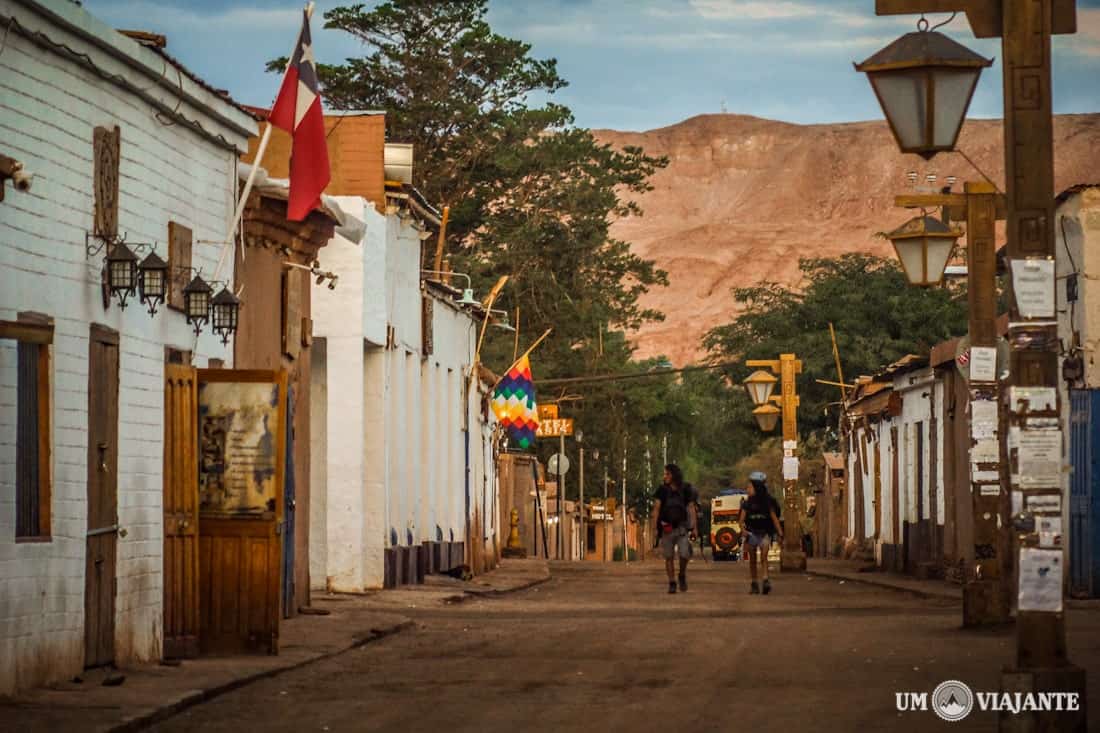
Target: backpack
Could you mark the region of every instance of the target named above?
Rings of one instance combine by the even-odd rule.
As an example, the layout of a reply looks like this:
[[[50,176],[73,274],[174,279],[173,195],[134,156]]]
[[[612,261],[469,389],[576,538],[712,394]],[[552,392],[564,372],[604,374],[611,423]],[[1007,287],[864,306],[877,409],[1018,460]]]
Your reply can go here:
[[[694,502],[694,488],[689,484],[684,484],[679,491],[669,490],[665,492],[665,497],[661,504],[660,520],[675,527],[679,527],[688,524],[689,517],[688,506]]]

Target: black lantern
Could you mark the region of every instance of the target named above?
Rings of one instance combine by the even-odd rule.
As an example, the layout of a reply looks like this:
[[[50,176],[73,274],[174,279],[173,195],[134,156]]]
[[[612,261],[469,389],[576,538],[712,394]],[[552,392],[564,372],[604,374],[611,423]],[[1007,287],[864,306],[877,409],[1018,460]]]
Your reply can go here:
[[[137,271],[138,259],[134,252],[122,242],[118,242],[110,247],[106,258],[107,276],[107,283],[111,294],[119,298],[120,308],[124,309],[126,305],[126,299],[135,292],[137,285]]]
[[[855,67],[857,71],[866,73],[902,152],[918,154],[928,160],[939,152],[954,150],[959,133],[982,70],[992,64],[992,60],[984,58],[941,33],[927,30],[927,22],[923,29],[903,36]]]
[[[197,274],[183,290],[184,302],[184,309],[187,323],[192,324],[197,336],[200,332],[202,325],[209,319],[212,288]]]
[[[158,305],[164,302],[167,290],[169,268],[167,263],[153,251],[143,259],[138,268],[138,286],[140,299],[142,303],[148,306],[150,315],[155,315]]]
[[[212,328],[215,333],[221,336],[223,345],[228,344],[229,338],[237,330],[240,301],[226,286],[211,300]]]

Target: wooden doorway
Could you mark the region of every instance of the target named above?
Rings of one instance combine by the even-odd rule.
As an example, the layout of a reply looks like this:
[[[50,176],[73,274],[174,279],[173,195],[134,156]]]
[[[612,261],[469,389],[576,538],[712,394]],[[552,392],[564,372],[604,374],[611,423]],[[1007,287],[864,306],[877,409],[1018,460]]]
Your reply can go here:
[[[197,371],[198,390],[199,514],[200,649],[205,653],[256,652],[277,653],[280,609],[287,429],[287,372],[207,369]]]
[[[164,518],[164,658],[188,658],[197,656],[199,649],[199,580],[198,449],[198,415],[196,370],[188,365],[170,363],[165,365],[164,456],[163,496]]]
[[[116,331],[94,324],[90,328],[88,394],[87,510],[85,597],[85,667],[106,666],[114,661],[115,608],[118,528],[117,508],[119,372],[119,339]]]

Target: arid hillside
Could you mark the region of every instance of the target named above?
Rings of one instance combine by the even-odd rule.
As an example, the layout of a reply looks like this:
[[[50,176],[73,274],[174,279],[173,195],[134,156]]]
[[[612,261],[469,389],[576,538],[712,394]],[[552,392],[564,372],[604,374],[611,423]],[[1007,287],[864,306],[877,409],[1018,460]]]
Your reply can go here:
[[[650,154],[668,156],[671,164],[653,178],[654,190],[641,199],[646,216],[617,223],[614,234],[631,242],[639,254],[656,260],[670,275],[671,286],[651,292],[645,303],[666,313],[666,321],[646,327],[637,338],[640,356],[666,355],[679,365],[702,356],[701,338],[710,327],[728,321],[735,311],[730,289],[766,280],[797,282],[799,257],[832,256],[856,250],[892,255],[890,243],[874,238],[873,233],[893,228],[914,214],[893,207],[893,196],[910,189],[906,171],[918,171],[922,187],[927,173],[937,173],[939,186],[952,174],[960,181],[981,180],[981,174],[959,154],[942,154],[929,162],[899,153],[885,122],[802,126],[731,114],[698,116],[670,127],[640,133],[600,130],[597,137],[615,145],[640,145]],[[1059,191],[1076,183],[1100,181],[1100,115],[1074,115],[1055,118],[1056,186]],[[1004,177],[1001,122],[971,119],[964,128],[959,147],[1002,189]]]

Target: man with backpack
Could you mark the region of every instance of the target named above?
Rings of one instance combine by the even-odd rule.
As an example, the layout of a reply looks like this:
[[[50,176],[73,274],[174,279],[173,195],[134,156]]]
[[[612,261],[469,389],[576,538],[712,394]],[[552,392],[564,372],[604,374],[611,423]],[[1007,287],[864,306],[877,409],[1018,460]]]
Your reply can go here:
[[[686,570],[691,554],[691,542],[697,538],[698,516],[698,494],[692,485],[684,483],[681,469],[675,464],[665,465],[664,482],[655,493],[654,513],[657,518],[656,534],[665,561],[670,594],[687,591]],[[675,558],[679,553],[679,572],[677,578]]]

